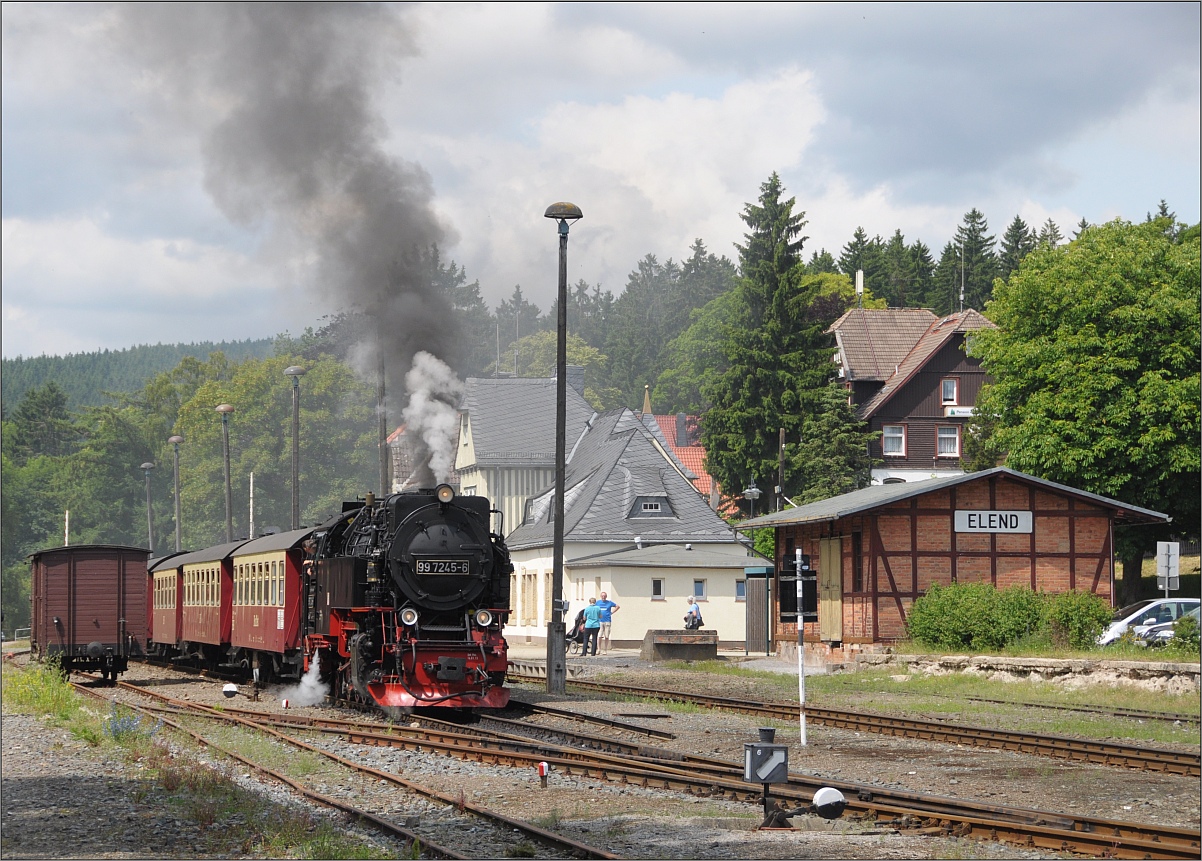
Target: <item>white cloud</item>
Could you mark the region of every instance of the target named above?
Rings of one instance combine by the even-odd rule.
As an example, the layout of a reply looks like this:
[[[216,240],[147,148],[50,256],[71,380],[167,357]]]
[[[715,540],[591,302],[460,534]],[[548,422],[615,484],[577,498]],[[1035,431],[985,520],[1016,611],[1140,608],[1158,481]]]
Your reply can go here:
[[[87,219],[32,221],[7,217],[3,222],[3,337],[5,355],[61,354],[122,345],[268,337],[317,318],[320,310],[301,301],[286,302],[276,281],[276,273],[235,252],[184,237],[134,240],[109,235],[100,224]]]

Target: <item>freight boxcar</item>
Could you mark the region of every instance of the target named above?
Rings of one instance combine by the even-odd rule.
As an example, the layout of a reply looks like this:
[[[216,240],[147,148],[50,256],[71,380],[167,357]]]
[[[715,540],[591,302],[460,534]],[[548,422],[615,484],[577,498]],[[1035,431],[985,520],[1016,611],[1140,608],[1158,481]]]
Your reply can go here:
[[[147,641],[149,588],[147,565],[149,551],[144,548],[114,545],[74,545],[40,551],[30,556],[33,594],[32,600],[31,647],[35,656],[41,659],[56,658],[67,673],[74,670],[100,672],[105,679],[113,680],[127,669],[128,658],[144,656]]]

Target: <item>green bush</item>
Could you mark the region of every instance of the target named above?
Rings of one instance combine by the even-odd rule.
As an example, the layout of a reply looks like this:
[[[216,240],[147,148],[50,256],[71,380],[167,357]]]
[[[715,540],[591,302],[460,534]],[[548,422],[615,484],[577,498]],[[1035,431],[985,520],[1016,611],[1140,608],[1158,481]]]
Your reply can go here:
[[[1191,660],[1198,660],[1202,644],[1198,619],[1193,616],[1183,616],[1174,623],[1173,628],[1174,636],[1167,644],[1172,651],[1186,656]]]
[[[1095,647],[1097,638],[1111,621],[1113,612],[1106,601],[1093,593],[1074,590],[1049,596],[1048,617],[1054,642],[1075,649],[1087,650]]]
[[[927,593],[914,602],[907,623],[910,638],[927,647],[954,650],[969,648],[981,651],[1000,651],[1020,643],[1053,642],[1062,647],[1085,649],[1093,647],[1097,637],[1110,619],[1111,611],[1105,601],[1092,593],[1076,591],[1053,595],[1034,592],[1026,587],[1012,586],[1000,592],[988,583],[954,583],[946,586],[933,585]]]
[[[969,648],[979,650],[994,649],[1003,644],[998,640],[995,623],[997,593],[992,585],[979,583],[957,584],[946,586],[932,585],[928,592],[913,603],[907,624],[910,636],[916,641],[927,646],[954,650]]]

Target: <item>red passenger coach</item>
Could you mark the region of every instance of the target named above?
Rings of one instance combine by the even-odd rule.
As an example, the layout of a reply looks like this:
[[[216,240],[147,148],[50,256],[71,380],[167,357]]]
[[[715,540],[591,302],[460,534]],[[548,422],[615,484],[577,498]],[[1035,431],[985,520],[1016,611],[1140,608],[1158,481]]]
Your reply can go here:
[[[230,661],[253,669],[257,681],[266,682],[282,677],[299,677],[303,658],[300,648],[302,644],[301,617],[303,603],[302,570],[304,559],[303,543],[314,533],[312,527],[264,536],[244,543],[232,554],[233,596]]]
[[[128,658],[144,655],[148,627],[147,612],[148,600],[147,549],[115,545],[76,545],[41,551],[30,555],[33,594],[32,599],[31,646],[34,654],[41,659],[58,657],[64,670],[100,671],[105,679],[113,679],[127,668]]]
[[[232,554],[247,541],[242,540],[172,557],[155,568],[155,603],[153,621],[156,643],[161,643],[162,632],[169,630],[172,611],[178,621],[174,643],[178,656],[197,659],[212,670],[225,662],[225,646],[230,640],[233,587]],[[173,577],[175,585],[174,595],[170,587]]]
[[[147,636],[149,654],[159,657],[167,657],[175,654],[180,637],[180,630],[182,619],[182,606],[177,598],[181,591],[179,569],[170,563],[180,555],[180,552],[148,560],[148,571],[150,583],[149,604],[147,614],[149,621]]]

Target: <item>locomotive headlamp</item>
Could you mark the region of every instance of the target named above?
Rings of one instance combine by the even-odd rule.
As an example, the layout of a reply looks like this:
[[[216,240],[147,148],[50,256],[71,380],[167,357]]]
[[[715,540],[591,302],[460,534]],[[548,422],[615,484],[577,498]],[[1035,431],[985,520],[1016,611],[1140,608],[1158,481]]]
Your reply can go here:
[[[445,505],[451,502],[454,498],[455,494],[453,489],[450,485],[442,484],[436,488],[436,496],[439,502]]]
[[[492,624],[493,620],[493,614],[488,609],[481,609],[476,611],[474,618],[476,623],[479,627],[486,628]]]
[[[405,607],[400,614],[400,619],[403,624],[407,626],[412,626],[416,624],[418,620],[418,613],[416,609],[412,607]]]

